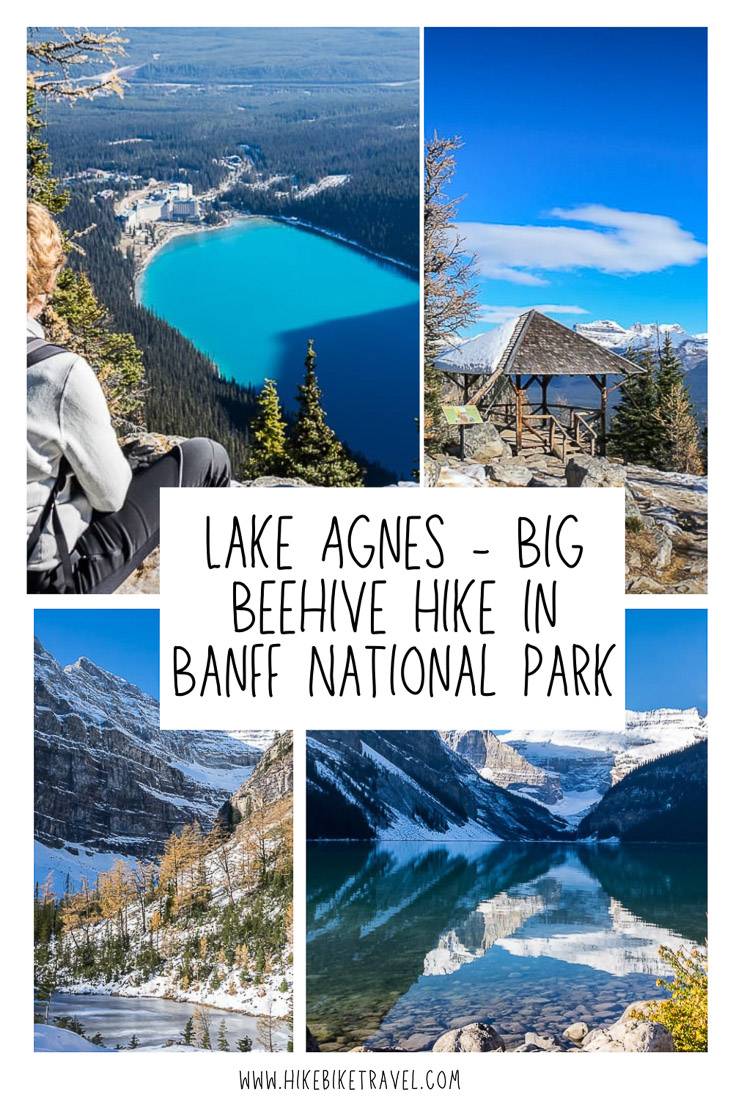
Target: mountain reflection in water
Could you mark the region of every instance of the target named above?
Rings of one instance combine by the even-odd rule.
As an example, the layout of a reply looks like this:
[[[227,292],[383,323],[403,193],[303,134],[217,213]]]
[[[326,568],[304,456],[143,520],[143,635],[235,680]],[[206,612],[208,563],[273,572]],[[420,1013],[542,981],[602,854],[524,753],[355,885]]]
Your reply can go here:
[[[308,939],[307,960],[308,1024],[324,1050],[344,1050],[362,1044],[378,1049],[427,1050],[444,1029],[474,1020],[490,1021],[512,1046],[522,1042],[526,1030],[559,1031],[578,1018],[594,1027],[615,1020],[631,1000],[660,995],[655,979],[665,973],[657,952],[661,944],[677,947],[703,943],[706,933],[706,852],[697,845],[425,844],[404,842],[376,844],[308,844]]]

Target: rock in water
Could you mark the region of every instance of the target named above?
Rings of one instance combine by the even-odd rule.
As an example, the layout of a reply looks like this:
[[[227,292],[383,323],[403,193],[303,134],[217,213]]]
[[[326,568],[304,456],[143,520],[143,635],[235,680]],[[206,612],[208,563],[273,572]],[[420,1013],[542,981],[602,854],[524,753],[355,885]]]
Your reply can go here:
[[[575,1022],[568,1027],[562,1034],[564,1038],[576,1044],[580,1044],[588,1034],[589,1030],[588,1025],[584,1022]]]
[[[320,1047],[317,1040],[313,1035],[309,1028],[306,1027],[306,1052],[320,1052]]]
[[[582,1042],[582,1052],[675,1052],[673,1037],[663,1025],[636,1019],[617,1020],[611,1027],[593,1029]]]
[[[462,1052],[504,1052],[506,1049],[504,1041],[494,1028],[487,1024],[477,1022],[466,1026],[448,1031],[439,1037],[432,1048],[433,1052],[451,1053]]]
[[[558,1052],[567,1050],[567,1043],[564,1043],[554,1035],[542,1036],[537,1033],[531,1032],[525,1033],[525,1042],[524,1046],[528,1048],[534,1048],[541,1051],[552,1052]]]

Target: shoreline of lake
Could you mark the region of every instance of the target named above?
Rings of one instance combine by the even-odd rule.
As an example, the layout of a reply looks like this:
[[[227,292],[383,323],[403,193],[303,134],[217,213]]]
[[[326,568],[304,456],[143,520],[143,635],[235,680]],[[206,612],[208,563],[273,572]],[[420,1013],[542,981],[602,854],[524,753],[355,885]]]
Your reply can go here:
[[[146,247],[141,257],[136,259],[133,286],[133,295],[136,305],[142,305],[140,290],[141,280],[152,260],[171,242],[182,237],[200,233],[215,232],[225,230],[240,222],[252,220],[261,220],[293,226],[342,243],[371,258],[397,268],[402,272],[418,279],[419,269],[405,262],[371,249],[357,241],[346,237],[336,232],[292,216],[282,215],[227,212],[222,215],[223,221],[215,225],[208,225],[197,223],[158,223],[162,229],[162,235],[154,244]]]

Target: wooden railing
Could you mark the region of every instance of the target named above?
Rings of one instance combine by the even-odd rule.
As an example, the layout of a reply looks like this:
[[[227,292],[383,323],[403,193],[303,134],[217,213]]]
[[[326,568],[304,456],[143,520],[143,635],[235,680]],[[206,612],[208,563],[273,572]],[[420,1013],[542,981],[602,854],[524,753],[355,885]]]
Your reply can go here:
[[[553,414],[549,413],[523,413],[523,424],[526,430],[532,433],[544,443],[546,438],[549,453],[554,454],[564,463],[566,459],[567,445],[573,443],[572,437],[561,423]],[[531,421],[546,421],[548,429],[546,437],[531,426]]]
[[[591,455],[595,455],[598,448],[599,433],[591,422],[599,417],[597,410],[561,405],[548,405],[548,412],[541,411],[541,406],[529,405],[528,409],[522,412],[522,429],[547,446],[548,453],[554,454],[565,462],[569,445],[590,450]],[[516,406],[514,402],[496,403],[491,410],[492,419],[500,419],[508,426],[514,425],[516,418]],[[547,429],[544,434],[532,426],[532,422],[545,423]]]
[[[580,414],[577,410],[573,409],[571,415],[571,430],[573,434],[576,445],[581,446],[585,443],[590,446],[590,452],[591,456],[595,456],[598,442],[598,433],[588,421],[585,417]]]

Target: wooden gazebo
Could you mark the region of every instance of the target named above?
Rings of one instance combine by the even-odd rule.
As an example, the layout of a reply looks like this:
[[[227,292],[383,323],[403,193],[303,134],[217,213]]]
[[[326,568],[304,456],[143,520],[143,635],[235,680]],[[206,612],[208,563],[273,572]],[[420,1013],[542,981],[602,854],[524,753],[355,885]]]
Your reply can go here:
[[[464,404],[477,406],[482,412],[511,414],[514,422],[517,453],[522,451],[524,431],[543,436],[553,451],[556,440],[569,440],[592,453],[605,453],[608,428],[608,405],[610,395],[624,383],[630,375],[644,373],[640,366],[596,344],[587,338],[535,310],[529,310],[501,330],[494,330],[481,350],[469,346],[479,344],[480,337],[456,348],[441,358],[436,365],[462,392]],[[548,393],[553,378],[588,378],[600,392],[598,408],[551,404]],[[534,382],[539,388],[542,396],[534,405],[528,400],[527,391]],[[511,402],[500,406],[499,401],[508,394]]]

